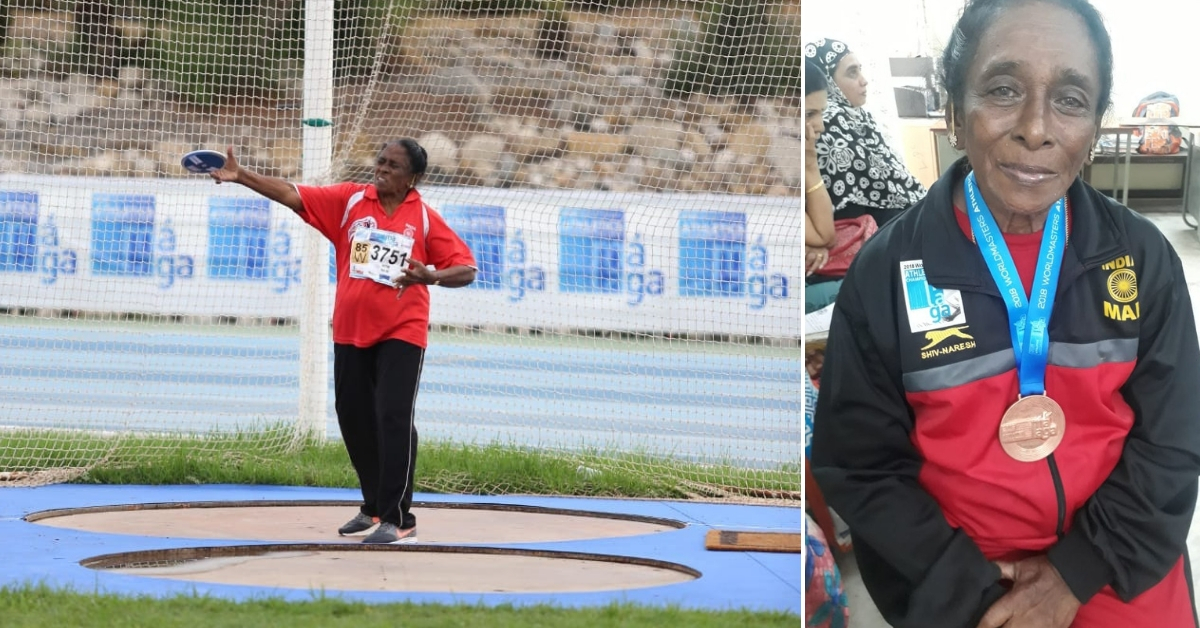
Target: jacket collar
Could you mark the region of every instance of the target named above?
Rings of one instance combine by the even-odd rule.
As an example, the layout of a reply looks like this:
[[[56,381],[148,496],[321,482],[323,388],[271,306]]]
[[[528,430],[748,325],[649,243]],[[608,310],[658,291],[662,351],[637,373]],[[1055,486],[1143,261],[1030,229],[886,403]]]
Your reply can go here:
[[[415,188],[411,188],[397,207],[397,211],[407,206],[415,204],[419,206],[422,201],[419,191]],[[369,183],[363,190],[364,196],[366,199],[374,201],[382,205],[377,189],[373,183]]]
[[[953,213],[952,193],[954,186],[961,185],[969,167],[964,157],[950,167],[930,189],[917,216],[914,243],[918,245],[927,280],[936,287],[982,292],[1000,296],[976,243],[964,236]],[[1077,178],[1068,191],[1071,207],[1070,231],[1060,273],[1059,287],[1068,285],[1082,273],[1128,252],[1127,238],[1119,226],[1115,210],[1120,207]]]

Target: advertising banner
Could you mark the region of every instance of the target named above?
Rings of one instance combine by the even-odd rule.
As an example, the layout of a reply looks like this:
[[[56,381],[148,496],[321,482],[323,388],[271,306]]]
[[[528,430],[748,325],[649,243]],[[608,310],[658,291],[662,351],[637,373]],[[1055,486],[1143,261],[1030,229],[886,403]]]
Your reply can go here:
[[[800,337],[803,270],[802,211],[796,198],[455,188],[423,189],[424,198],[471,247],[479,267],[476,282],[466,289],[432,288],[433,323],[531,328]],[[187,315],[297,317],[301,311],[300,287],[306,267],[322,268],[322,280],[333,290],[332,259],[301,260],[300,239],[309,228],[289,210],[236,185],[215,186],[211,181],[73,178],[0,175],[0,307]]]

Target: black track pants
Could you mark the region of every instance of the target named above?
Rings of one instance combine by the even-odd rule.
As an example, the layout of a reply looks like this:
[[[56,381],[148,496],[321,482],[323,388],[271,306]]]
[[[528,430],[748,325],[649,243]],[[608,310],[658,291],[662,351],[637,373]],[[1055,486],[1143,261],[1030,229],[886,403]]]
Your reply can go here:
[[[410,512],[413,496],[413,483],[417,451],[417,433],[414,423],[415,404],[423,362],[424,349],[400,340],[386,340],[367,348],[359,348],[352,345],[335,344],[335,404],[342,437],[359,480],[363,497],[362,512],[407,529],[415,525],[415,518]]]

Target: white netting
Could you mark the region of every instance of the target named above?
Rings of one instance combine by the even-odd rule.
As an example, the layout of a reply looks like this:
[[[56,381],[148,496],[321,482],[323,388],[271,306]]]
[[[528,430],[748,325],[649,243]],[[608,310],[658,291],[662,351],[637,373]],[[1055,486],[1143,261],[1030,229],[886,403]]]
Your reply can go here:
[[[416,420],[424,439],[511,445],[588,456],[589,468],[609,464],[653,474],[670,474],[673,460],[721,465],[777,478],[781,470],[799,483],[802,253],[799,191],[802,166],[799,3],[786,0],[548,2],[504,0],[338,2],[333,14],[332,117],[305,118],[305,101],[324,88],[306,74],[306,2],[32,1],[0,4],[0,172],[0,472],[89,467],[124,446],[146,458],[179,445],[158,436],[184,436],[199,451],[233,437],[255,438],[266,449],[286,449],[302,437],[299,319],[328,320],[328,312],[305,312],[302,277],[332,290],[328,259],[305,260],[301,243],[310,231],[288,211],[239,188],[185,173],[178,161],[190,149],[235,147],[245,168],[295,181],[311,180],[312,130],[332,128],[332,172],[325,180],[367,180],[380,143],[403,135],[417,138],[430,153],[424,196],[470,244],[481,267],[474,287],[433,290],[433,325]],[[330,391],[324,431],[338,436]]]

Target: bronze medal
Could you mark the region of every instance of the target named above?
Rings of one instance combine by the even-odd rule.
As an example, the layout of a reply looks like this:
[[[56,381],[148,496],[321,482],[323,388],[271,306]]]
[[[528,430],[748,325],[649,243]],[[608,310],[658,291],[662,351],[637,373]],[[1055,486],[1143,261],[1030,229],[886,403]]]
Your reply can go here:
[[[1045,395],[1032,395],[1021,398],[1008,408],[1001,420],[999,430],[1000,443],[1006,453],[1017,461],[1032,462],[1040,460],[1053,453],[1062,440],[1065,429],[1065,415],[1059,404]]]

